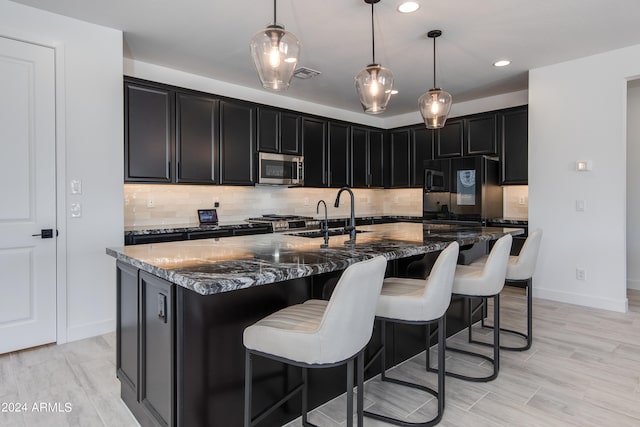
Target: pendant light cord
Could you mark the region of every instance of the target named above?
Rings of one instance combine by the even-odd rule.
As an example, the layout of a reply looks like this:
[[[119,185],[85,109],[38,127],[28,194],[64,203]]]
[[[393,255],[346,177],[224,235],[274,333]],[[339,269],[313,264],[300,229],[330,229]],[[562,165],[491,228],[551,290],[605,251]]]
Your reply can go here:
[[[434,37],[433,40],[433,77],[434,81],[433,86],[434,90],[436,87],[436,37]]]
[[[372,37],[372,63],[376,64],[375,59],[375,43],[374,24],[374,4],[372,1],[371,6],[371,17]]]
[[[276,4],[277,0],[274,0],[273,11],[274,16],[274,20],[273,24],[275,25],[277,24],[276,13]]]

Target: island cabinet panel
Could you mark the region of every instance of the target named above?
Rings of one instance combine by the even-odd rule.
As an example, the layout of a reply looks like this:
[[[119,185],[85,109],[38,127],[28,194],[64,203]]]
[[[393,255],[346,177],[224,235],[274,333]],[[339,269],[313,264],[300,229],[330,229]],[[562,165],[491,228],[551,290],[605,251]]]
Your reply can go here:
[[[464,156],[483,155],[496,155],[498,152],[498,114],[494,113],[476,115],[465,119],[465,128],[466,134],[464,144]]]
[[[253,104],[220,100],[220,141],[221,173],[221,185],[252,185],[254,181],[254,169],[253,152],[255,144],[256,123],[256,108]]]
[[[426,128],[426,127],[422,125],[418,127],[412,128],[411,133],[411,186],[422,188],[424,181],[424,175],[425,161],[433,160],[433,147],[434,131]]]
[[[177,340],[179,391],[178,425],[193,427],[222,426],[243,426],[244,379],[244,349],[242,337],[244,328],[274,312],[287,306],[301,303],[312,297],[313,282],[310,278],[281,282],[276,285],[260,286],[224,293],[204,296],[182,287],[177,288]],[[290,368],[280,363],[256,355],[253,359],[253,399],[254,415],[278,399],[286,388],[295,386],[301,379],[300,369]],[[278,409],[259,425],[276,426],[285,424],[300,414],[300,401],[298,397],[289,404]],[[326,389],[314,390],[312,386],[310,396],[313,407],[319,404],[323,397],[326,402]],[[310,377],[317,384],[318,378],[311,368]],[[337,384],[344,392],[344,386],[340,380]]]
[[[176,161],[177,167],[176,182],[215,184],[219,181],[217,163],[218,151],[217,118],[219,101],[211,97],[179,93],[176,96],[177,127],[176,132]]]
[[[500,118],[501,134],[501,184],[517,184],[526,185],[528,182],[528,108],[525,106],[515,108],[502,113]]]
[[[326,147],[327,135],[327,121],[318,119],[305,117],[302,120],[302,132],[303,152],[305,160],[305,186],[314,187],[325,187],[328,185],[327,176],[327,151]]]
[[[341,123],[329,122],[328,155],[329,160],[328,167],[328,186],[337,188],[349,185],[349,142],[350,126]]]
[[[134,396],[138,397],[139,371],[138,367],[139,361],[139,324],[138,320],[139,304],[138,270],[127,264],[117,262],[117,319],[116,360],[117,376],[124,387],[128,387]]]
[[[168,183],[172,182],[171,166],[174,161],[174,121],[175,95],[173,91],[163,87],[142,84],[135,82],[125,81],[125,139],[125,182],[139,182]]]
[[[454,120],[448,120],[443,128],[437,130],[435,136],[434,158],[438,159],[442,158],[459,157],[463,155],[464,119],[456,119]]]
[[[389,150],[390,156],[390,178],[389,185],[394,188],[403,187],[409,187],[410,183],[410,129],[401,129],[390,132]]]
[[[175,332],[174,285],[157,277],[145,272],[140,272],[141,300],[141,323],[140,327],[141,343],[140,402],[151,417],[161,426],[175,426],[175,352]]]

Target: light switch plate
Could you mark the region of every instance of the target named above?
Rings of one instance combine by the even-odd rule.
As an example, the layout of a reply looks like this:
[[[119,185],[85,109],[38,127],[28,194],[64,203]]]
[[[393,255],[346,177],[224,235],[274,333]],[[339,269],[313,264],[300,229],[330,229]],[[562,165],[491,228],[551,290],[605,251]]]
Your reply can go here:
[[[81,180],[80,180],[75,179],[70,181],[70,188],[71,194],[77,195],[82,194],[82,184]]]

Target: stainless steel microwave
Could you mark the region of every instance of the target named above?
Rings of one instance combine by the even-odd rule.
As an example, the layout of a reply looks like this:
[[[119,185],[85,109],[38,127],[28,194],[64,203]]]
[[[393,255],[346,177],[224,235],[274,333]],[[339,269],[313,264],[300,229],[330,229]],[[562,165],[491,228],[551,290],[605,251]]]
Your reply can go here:
[[[258,155],[258,184],[285,185],[304,185],[304,160],[303,156],[298,156],[259,152]]]

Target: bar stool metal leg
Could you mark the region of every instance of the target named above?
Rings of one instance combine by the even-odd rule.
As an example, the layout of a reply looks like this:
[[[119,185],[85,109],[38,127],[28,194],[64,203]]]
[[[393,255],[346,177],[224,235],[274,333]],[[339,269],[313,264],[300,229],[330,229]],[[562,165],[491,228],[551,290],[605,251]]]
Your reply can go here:
[[[527,325],[527,333],[522,332],[507,328],[501,327],[499,331],[519,336],[525,339],[526,343],[522,346],[511,346],[501,345],[501,349],[511,351],[525,351],[531,348],[532,342],[532,279],[530,278],[522,281],[510,280],[506,281],[505,284],[526,289],[525,290],[527,299],[527,313],[526,317]],[[491,344],[473,339],[471,328],[471,323],[469,323],[469,343],[491,346]],[[481,328],[495,329],[493,325],[486,325],[484,316],[481,321]],[[486,303],[486,298],[483,303],[479,308],[484,306]],[[477,312],[478,308],[473,313]]]
[[[438,368],[433,370],[438,373],[438,389],[434,390],[428,387],[418,384],[386,376],[385,355],[384,345],[386,340],[385,338],[386,320],[381,319],[381,330],[382,336],[381,341],[382,345],[381,350],[377,352],[375,356],[380,355],[382,368],[381,376],[381,380],[421,390],[433,395],[437,400],[437,413],[435,417],[425,422],[414,423],[389,417],[368,411],[364,411],[365,416],[395,425],[404,426],[430,427],[440,422],[442,418],[444,411],[445,379],[445,351],[446,327],[445,314],[441,318],[437,319],[438,329]],[[430,324],[435,322],[405,322],[394,320],[401,323],[418,324],[427,324],[427,335],[426,356],[428,361],[430,348]]]
[[[499,370],[500,340],[499,330],[495,330],[493,335],[494,339],[493,344],[487,344],[493,347],[493,357],[474,352],[447,346],[446,349],[458,353],[481,358],[490,362],[493,366],[493,371],[491,375],[480,377],[473,377],[452,372],[446,370],[446,375],[463,380],[475,382],[486,382],[494,380],[498,376]],[[500,317],[500,312],[499,294],[493,296],[494,302],[494,317],[497,325],[499,325]],[[426,369],[430,372],[438,372],[428,364]]]

